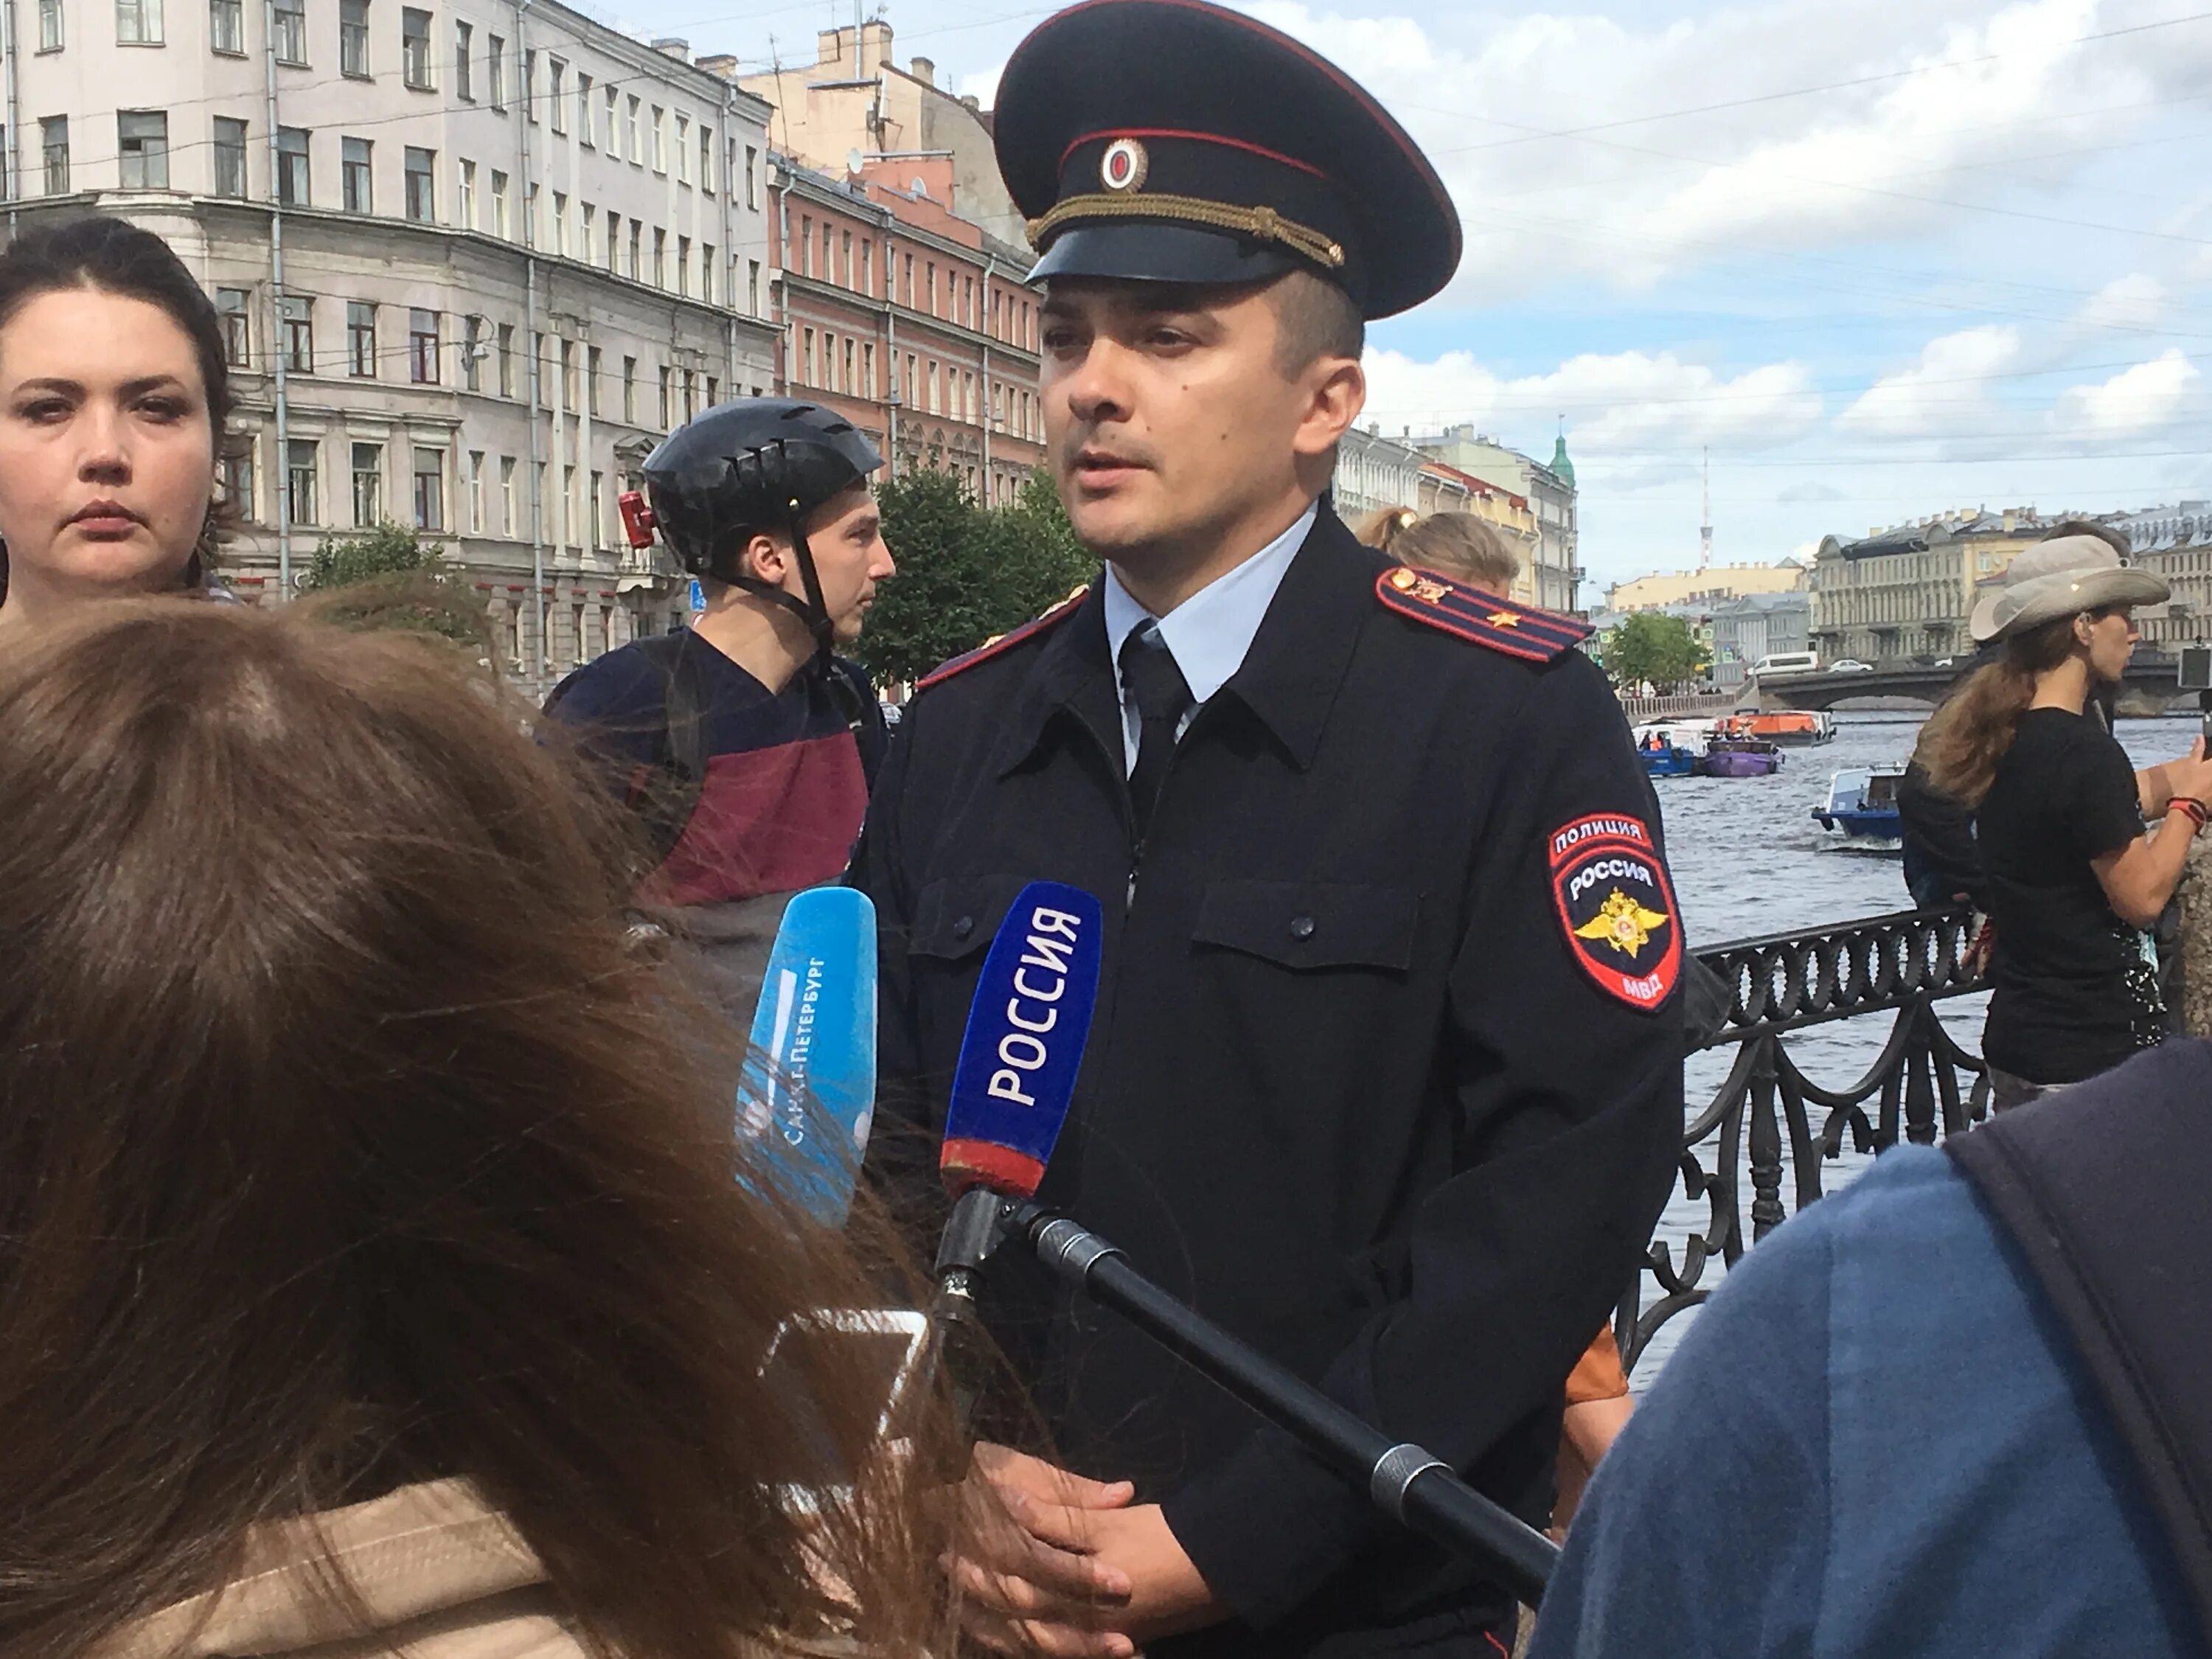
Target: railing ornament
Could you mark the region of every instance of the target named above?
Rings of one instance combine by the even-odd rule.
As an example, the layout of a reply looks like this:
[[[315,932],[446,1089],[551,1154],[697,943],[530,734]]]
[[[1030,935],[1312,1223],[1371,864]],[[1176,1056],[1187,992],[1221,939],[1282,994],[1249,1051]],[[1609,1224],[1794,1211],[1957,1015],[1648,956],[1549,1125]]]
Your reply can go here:
[[[1624,1362],[1632,1368],[1662,1327],[1712,1293],[1704,1274],[1714,1256],[1732,1267],[1752,1243],[1822,1195],[1822,1161],[1839,1157],[1847,1141],[1856,1152],[1885,1151],[1902,1139],[1925,1145],[1982,1121],[1988,1109],[1987,1066],[1952,1038],[1934,1010],[1938,1000],[1986,990],[1986,951],[1969,910],[1907,911],[1815,929],[1731,942],[1696,953],[1731,991],[1729,1019],[1700,1050],[1735,1046],[1735,1058],[1713,1097],[1686,1127],[1680,1171],[1684,1197],[1708,1205],[1706,1225],[1686,1240],[1678,1265],[1668,1243],[1656,1238],[1614,1320]],[[1839,1089],[1813,1083],[1799,1068],[1784,1039],[1811,1026],[1894,1011],[1894,1021],[1881,1054],[1863,1077]],[[1649,1273],[1661,1294],[1644,1306],[1642,1274]],[[1739,1170],[1750,1176],[1748,1203],[1739,1186]]]

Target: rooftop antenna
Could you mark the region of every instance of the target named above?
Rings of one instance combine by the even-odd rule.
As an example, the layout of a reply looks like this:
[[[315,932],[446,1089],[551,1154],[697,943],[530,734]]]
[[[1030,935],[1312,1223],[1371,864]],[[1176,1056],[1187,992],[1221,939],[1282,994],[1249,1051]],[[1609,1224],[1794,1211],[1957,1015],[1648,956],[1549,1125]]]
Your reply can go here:
[[[1701,572],[1709,568],[1711,556],[1712,530],[1710,501],[1710,452],[1707,448],[1703,451],[1703,481],[1701,491],[1701,519],[1699,568]]]

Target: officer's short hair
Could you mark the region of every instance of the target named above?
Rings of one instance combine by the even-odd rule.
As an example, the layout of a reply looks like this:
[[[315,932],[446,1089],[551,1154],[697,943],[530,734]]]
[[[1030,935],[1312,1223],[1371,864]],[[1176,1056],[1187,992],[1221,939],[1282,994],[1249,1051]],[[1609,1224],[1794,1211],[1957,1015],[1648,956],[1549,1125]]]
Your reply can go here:
[[[1277,280],[1268,290],[1277,319],[1276,368],[1286,379],[1293,378],[1324,356],[1359,359],[1364,349],[1364,324],[1359,312],[1343,289],[1319,276],[1303,270],[1292,270]]]

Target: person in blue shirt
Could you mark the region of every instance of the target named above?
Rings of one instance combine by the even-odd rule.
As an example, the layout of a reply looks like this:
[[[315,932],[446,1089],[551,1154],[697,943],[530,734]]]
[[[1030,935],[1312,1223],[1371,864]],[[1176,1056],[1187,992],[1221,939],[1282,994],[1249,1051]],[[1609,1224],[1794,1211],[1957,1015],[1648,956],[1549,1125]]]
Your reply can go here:
[[[1954,1158],[1930,1148],[1892,1150],[1855,1185],[1801,1214],[1747,1256],[1703,1310],[1594,1480],[1536,1624],[1528,1659],[1814,1656],[1823,1659],[2032,1659],[2105,1654],[2136,1659],[2205,1659],[2206,1650],[2168,1543],[2127,1447],[2039,1281]],[[2212,1079],[2205,1045],[2173,1043],[2120,1075],[2145,1097],[2201,1100]]]

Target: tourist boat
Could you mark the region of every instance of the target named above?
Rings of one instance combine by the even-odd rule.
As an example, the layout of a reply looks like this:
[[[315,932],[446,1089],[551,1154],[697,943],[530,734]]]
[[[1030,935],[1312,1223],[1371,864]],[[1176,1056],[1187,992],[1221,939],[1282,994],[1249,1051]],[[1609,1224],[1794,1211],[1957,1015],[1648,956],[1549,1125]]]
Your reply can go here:
[[[1770,776],[1781,771],[1785,757],[1778,744],[1769,740],[1744,738],[1717,737],[1697,762],[1698,775],[1721,778],[1745,778]]]
[[[1896,794],[1905,769],[1904,764],[1893,763],[1839,771],[1832,776],[1827,805],[1811,814],[1824,828],[1838,831],[1851,840],[1896,842],[1901,840],[1901,817]]]
[[[1791,746],[1822,744],[1832,740],[1836,734],[1832,717],[1826,711],[1782,710],[1768,712],[1743,712],[1730,716],[1721,724],[1723,734],[1731,737],[1753,738]]]
[[[1650,777],[1672,777],[1694,775],[1699,760],[1715,734],[1716,722],[1710,719],[1686,719],[1680,720],[1654,720],[1639,725],[1632,729],[1636,747]]]

